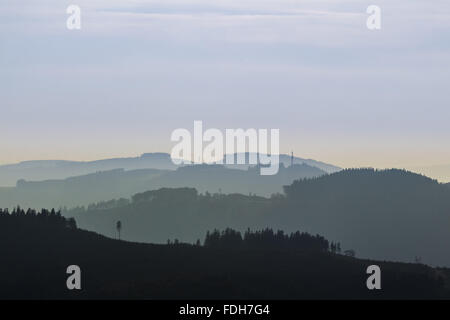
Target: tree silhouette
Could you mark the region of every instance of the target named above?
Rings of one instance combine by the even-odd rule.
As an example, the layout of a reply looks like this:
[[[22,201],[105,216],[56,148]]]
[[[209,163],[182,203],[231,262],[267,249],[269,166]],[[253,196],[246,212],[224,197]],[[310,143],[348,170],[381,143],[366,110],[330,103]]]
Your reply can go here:
[[[286,234],[280,230],[276,232],[268,228],[258,231],[247,230],[242,238],[241,232],[228,228],[221,232],[216,229],[212,232],[207,232],[204,244],[205,247],[222,248],[236,249],[236,248],[264,250],[269,249],[296,250],[320,251],[325,252],[329,250],[329,242],[323,237],[318,235],[314,236],[304,232],[302,233],[298,231],[290,234]],[[335,251],[335,246],[333,243],[332,245]]]
[[[118,222],[117,220],[116,227],[118,234],[118,238],[120,241],[121,237],[121,232],[122,224],[120,220]]]

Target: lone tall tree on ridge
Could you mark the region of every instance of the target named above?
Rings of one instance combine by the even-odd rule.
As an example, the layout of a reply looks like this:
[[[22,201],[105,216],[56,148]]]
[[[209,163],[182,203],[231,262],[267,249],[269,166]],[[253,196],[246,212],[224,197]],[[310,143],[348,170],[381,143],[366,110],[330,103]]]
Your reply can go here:
[[[121,236],[120,238],[121,227],[122,229],[122,224],[120,220],[118,222],[117,220],[116,227],[118,234],[118,238],[120,241]]]

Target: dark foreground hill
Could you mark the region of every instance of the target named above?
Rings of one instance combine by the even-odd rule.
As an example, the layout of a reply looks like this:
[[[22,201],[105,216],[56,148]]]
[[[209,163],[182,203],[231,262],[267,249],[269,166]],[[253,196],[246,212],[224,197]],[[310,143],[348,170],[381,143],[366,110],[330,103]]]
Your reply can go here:
[[[369,261],[338,255],[321,249],[295,248],[259,248],[240,246],[223,247],[210,245],[206,247],[183,244],[161,245],[141,244],[109,239],[94,233],[77,229],[73,220],[68,221],[55,213],[45,212],[39,215],[31,212],[25,215],[0,215],[0,253],[2,260],[0,267],[0,299],[20,298],[43,299],[127,298],[148,299],[307,299],[345,299],[449,298],[449,293],[446,288],[447,270],[430,268],[423,265]],[[369,291],[366,286],[366,267],[373,264],[380,265],[382,272],[382,290]],[[69,291],[66,286],[67,275],[66,270],[69,265],[78,265],[81,269],[81,290]],[[323,238],[305,237],[314,243],[325,243]]]

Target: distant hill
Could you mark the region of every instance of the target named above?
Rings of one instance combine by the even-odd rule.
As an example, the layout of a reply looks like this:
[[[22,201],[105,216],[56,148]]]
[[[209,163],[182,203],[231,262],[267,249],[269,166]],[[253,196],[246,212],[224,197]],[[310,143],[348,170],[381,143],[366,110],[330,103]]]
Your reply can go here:
[[[180,167],[176,170],[142,169],[128,171],[121,169],[117,169],[59,180],[31,181],[19,180],[16,187],[9,187],[0,188],[0,207],[11,207],[19,205],[26,207],[70,207],[84,205],[94,202],[103,201],[121,197],[128,198],[139,192],[166,187],[194,187],[201,192],[210,192],[254,194],[265,196],[269,196],[273,193],[281,193],[283,185],[292,183],[295,179],[316,177],[327,173],[317,168],[302,164],[286,168],[282,165],[277,175],[269,176],[261,176],[258,167],[253,167],[246,170],[240,170],[230,169],[220,165],[195,165]]]
[[[221,165],[193,165],[182,167],[176,170],[154,178],[152,181],[155,187],[195,187],[199,192],[222,193],[228,193],[255,194],[261,196],[269,196],[274,193],[279,193],[283,192],[282,186],[291,183],[295,180],[301,178],[311,178],[320,176],[327,173],[323,170],[304,164],[287,167],[281,165],[276,175],[261,176],[259,166],[250,167],[245,170],[241,170],[231,169]]]
[[[313,234],[320,233],[332,240],[338,239],[344,248],[356,250],[358,256],[362,257],[410,262],[417,259],[429,264],[450,266],[450,257],[447,253],[450,236],[448,229],[450,225],[450,188],[426,177],[401,170],[351,169],[311,179],[299,180],[285,187],[286,196],[280,195],[270,198],[233,194],[227,195],[223,194],[182,196],[179,189],[168,189],[162,194],[155,193],[145,201],[121,202],[121,206],[102,205],[84,210],[79,209],[66,212],[68,216],[75,216],[81,227],[112,236],[114,231],[114,221],[120,220],[124,222],[124,238],[129,240],[151,242],[164,242],[167,234],[172,238],[178,238],[183,241],[193,241],[210,229],[231,227],[242,231],[248,227],[255,228],[273,227],[288,231],[301,229]]]
[[[150,179],[169,171],[153,169],[145,169],[126,171],[122,169],[116,169],[108,171],[95,173],[58,180],[32,181],[19,180],[16,187],[9,187],[0,188],[0,207],[12,207],[20,204],[24,207],[38,208],[49,207],[60,208],[58,207],[69,206],[86,205],[90,203],[114,198],[129,197],[133,194],[144,190],[148,190]]]
[[[287,195],[286,204],[279,219],[284,226],[301,225],[309,232],[319,231],[330,238],[339,238],[344,246],[350,245],[363,256],[381,259],[394,259],[404,261],[412,261],[419,256],[423,262],[436,265],[450,265],[450,257],[447,253],[450,236],[448,229],[450,222],[450,189],[445,185],[424,176],[401,170],[351,169],[309,180],[300,180],[284,188]]]
[[[11,216],[0,213],[0,254],[7,257],[0,265],[0,299],[190,299],[417,299],[448,299],[450,295],[448,288],[448,269],[435,269],[419,264],[409,264],[362,260],[335,254],[327,251],[318,251],[300,247],[270,248],[199,246],[184,244],[158,245],[134,243],[110,239],[92,232],[77,229],[73,222],[62,219],[53,213],[38,214],[32,213]],[[366,268],[373,264],[379,265],[382,271],[382,290],[367,290],[366,285]],[[81,267],[81,290],[68,290],[66,286],[67,277],[66,270],[71,264]]]
[[[15,186],[18,180],[35,181],[62,179],[66,178],[94,173],[101,171],[107,171],[117,169],[132,170],[145,169],[174,170],[180,167],[173,164],[169,154],[165,153],[146,153],[139,157],[119,158],[82,162],[72,161],[47,160],[29,161],[13,164],[0,166],[0,186],[7,187]],[[341,169],[337,167],[313,160],[307,160],[299,158],[294,158],[294,164],[300,164],[304,163],[322,170],[328,173],[334,172]],[[280,161],[286,166],[290,166],[290,157],[286,155],[280,155]],[[230,168],[247,170],[248,166],[234,165]]]
[[[27,161],[16,164],[4,165],[0,166],[0,186],[15,186],[18,180],[37,181],[55,179],[64,179],[69,177],[89,174],[101,171],[106,171],[116,169],[134,170],[139,169],[149,169],[172,170],[177,168],[172,162],[168,153],[151,153],[144,154],[139,157],[121,158],[116,158],[101,160],[83,162],[73,161],[47,160]]]
[[[283,154],[279,154],[279,163],[287,167],[291,166],[291,161],[295,165],[299,165],[304,164],[321,169],[322,170],[327,173],[332,173],[340,171],[342,169],[336,166],[315,160],[311,159],[307,159],[296,157],[292,157],[289,155]],[[235,160],[235,163],[237,163],[237,155],[244,155],[246,164],[242,165],[235,164],[231,165],[227,165],[227,167],[232,168],[242,169],[246,170],[249,166],[249,154],[255,155],[259,159],[259,154],[251,153],[245,152],[247,153],[236,153],[232,155]]]

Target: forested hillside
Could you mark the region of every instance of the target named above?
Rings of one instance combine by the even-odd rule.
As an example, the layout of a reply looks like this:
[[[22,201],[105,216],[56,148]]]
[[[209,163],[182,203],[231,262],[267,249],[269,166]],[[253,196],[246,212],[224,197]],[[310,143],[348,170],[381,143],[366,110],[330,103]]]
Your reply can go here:
[[[450,265],[450,257],[447,253],[446,244],[450,242],[448,227],[450,223],[450,189],[445,185],[423,176],[400,170],[352,169],[312,179],[301,179],[285,187],[285,193],[268,198],[238,194],[198,193],[190,189],[166,189],[139,194],[127,201],[102,203],[85,208],[76,208],[63,213],[68,216],[74,216],[82,227],[112,236],[115,221],[120,220],[124,223],[124,236],[127,240],[164,243],[167,236],[190,242],[194,241],[208,230],[231,227],[244,232],[245,228],[277,228],[290,232],[300,229],[313,233],[320,233],[332,240],[339,240],[343,247],[356,250],[357,256],[408,262],[419,260],[432,265]]]
[[[0,299],[30,298],[35,299],[60,299],[64,298],[83,299],[125,298],[150,299],[271,299],[365,299],[448,298],[448,269],[432,269],[423,265],[361,260],[330,252],[327,239],[298,232],[288,235],[267,230],[259,232],[246,232],[243,236],[235,230],[215,231],[205,238],[205,245],[183,244],[175,241],[168,245],[141,244],[110,239],[94,233],[77,229],[75,221],[62,218],[57,211],[46,211],[39,212],[17,210],[11,214],[0,211],[0,254],[7,257],[0,265]],[[366,268],[373,264],[379,265],[382,271],[382,290],[368,290],[366,286]],[[67,290],[66,281],[69,276],[66,272],[69,265],[78,265],[81,270],[81,290]]]

